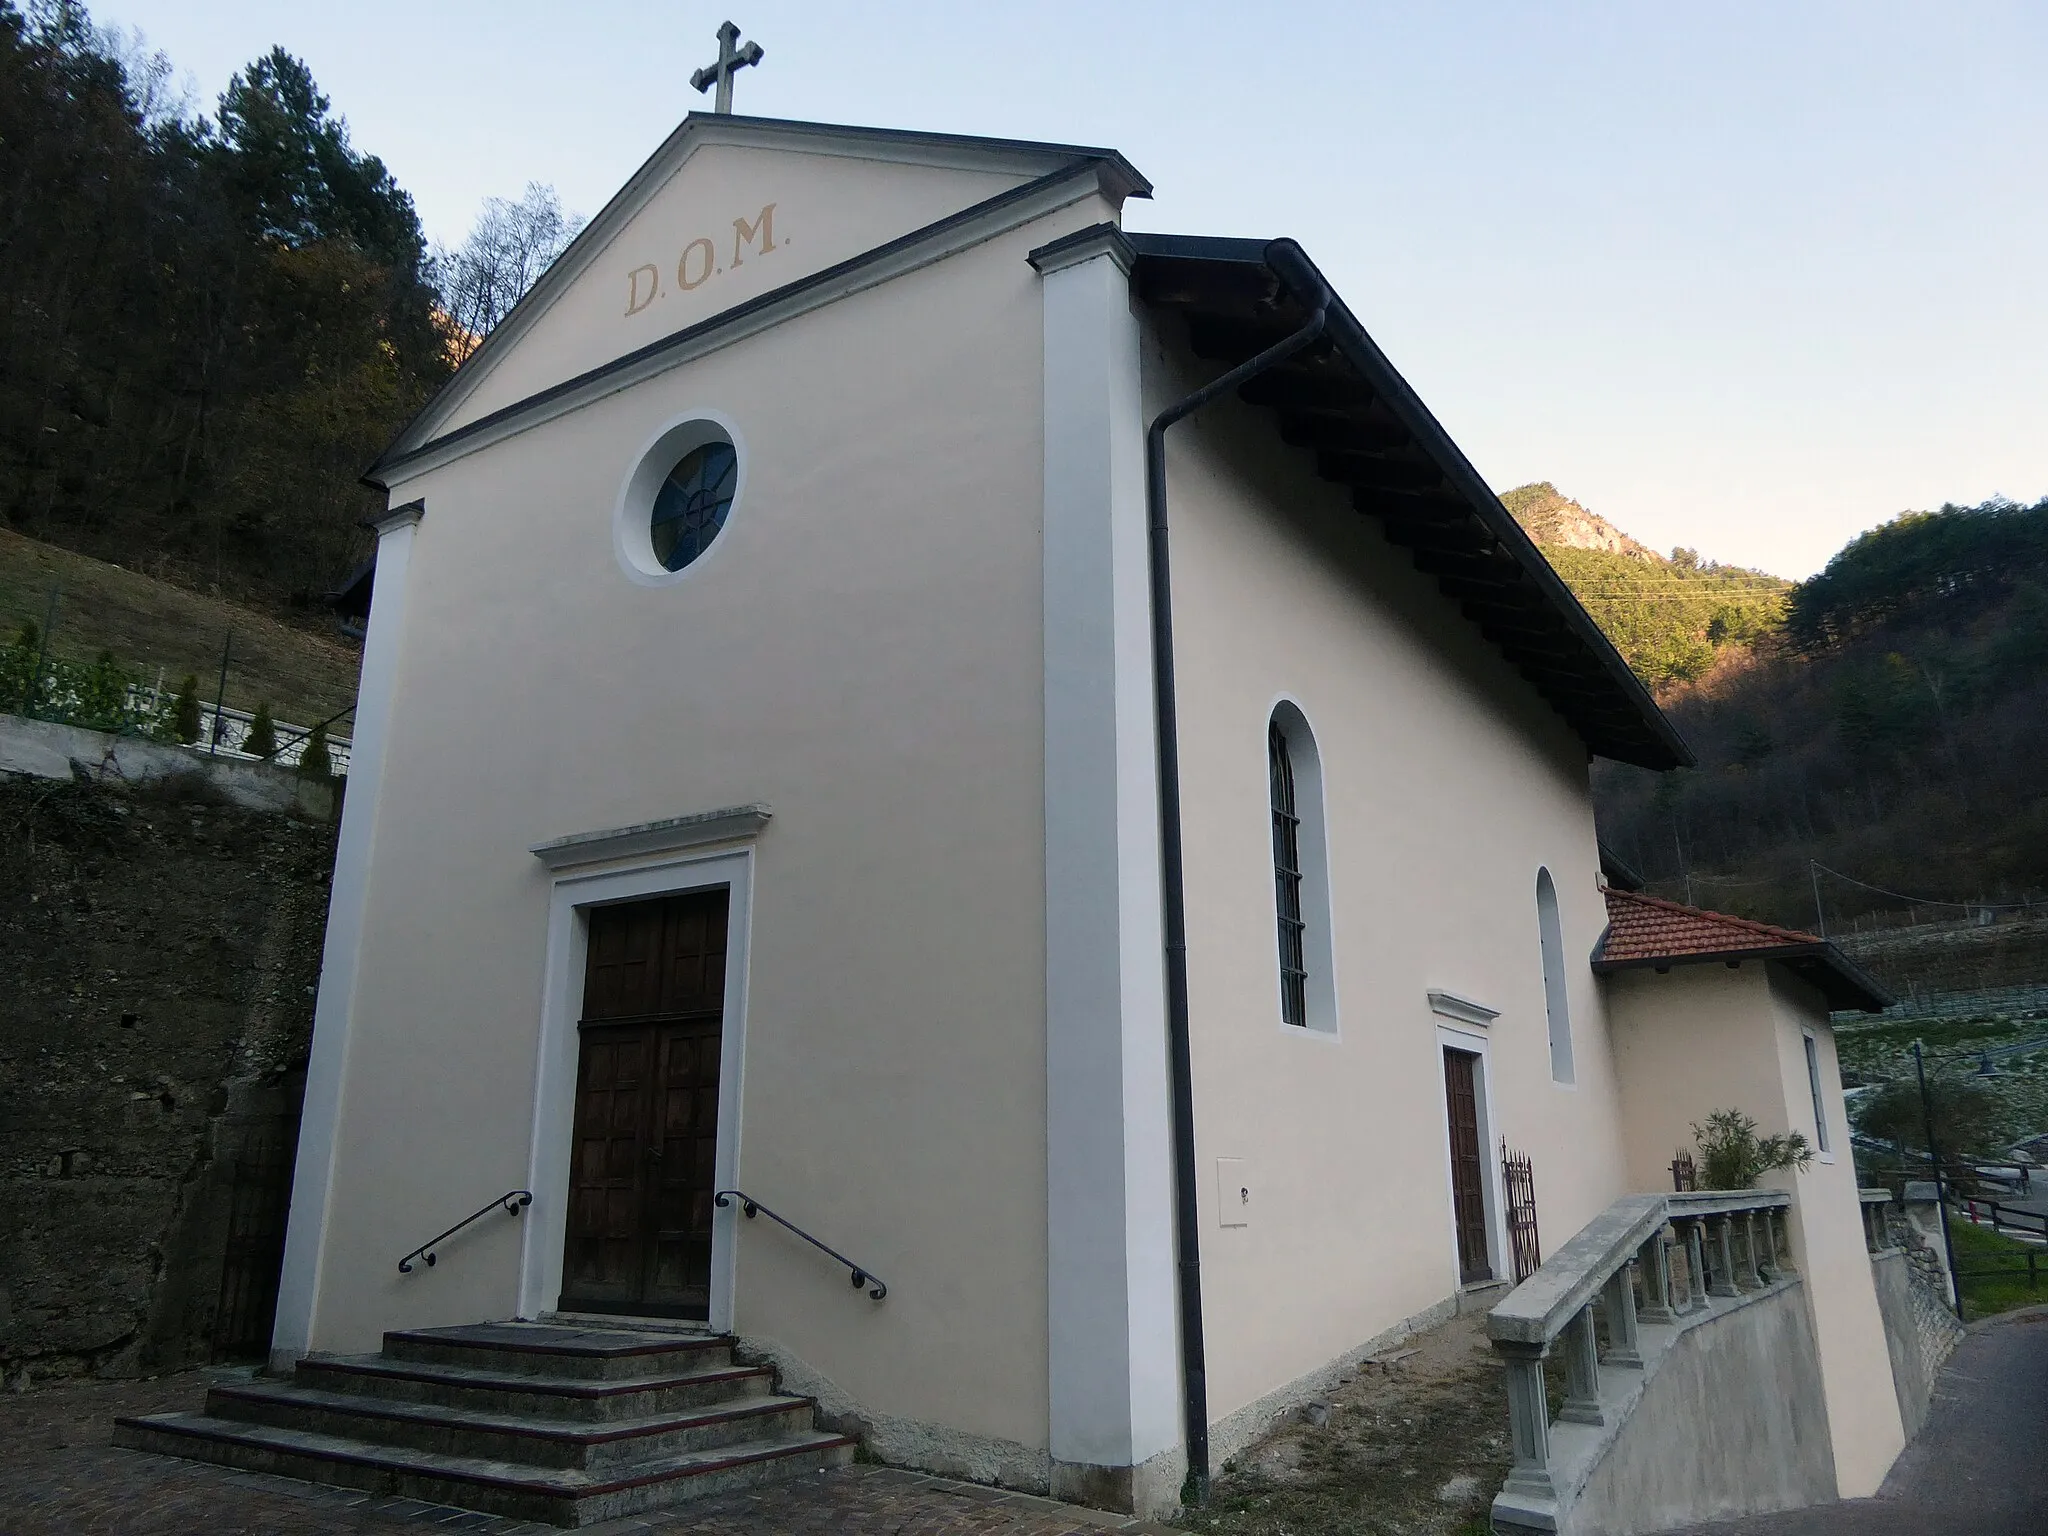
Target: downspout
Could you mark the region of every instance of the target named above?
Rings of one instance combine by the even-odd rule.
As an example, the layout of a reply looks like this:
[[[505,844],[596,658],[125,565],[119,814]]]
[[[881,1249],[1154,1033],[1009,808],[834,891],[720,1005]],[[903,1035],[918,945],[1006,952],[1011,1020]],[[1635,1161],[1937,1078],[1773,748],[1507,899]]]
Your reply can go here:
[[[1296,243],[1277,239],[1264,247],[1263,260],[1286,290],[1313,310],[1307,322],[1297,331],[1162,411],[1151,423],[1146,438],[1146,485],[1166,976],[1167,1025],[1171,1088],[1177,1265],[1186,1449],[1195,1502],[1205,1499],[1210,1481],[1205,1349],[1202,1304],[1177,729],[1166,488],[1165,433],[1170,427],[1256,376],[1310,347],[1324,335],[1332,296]]]

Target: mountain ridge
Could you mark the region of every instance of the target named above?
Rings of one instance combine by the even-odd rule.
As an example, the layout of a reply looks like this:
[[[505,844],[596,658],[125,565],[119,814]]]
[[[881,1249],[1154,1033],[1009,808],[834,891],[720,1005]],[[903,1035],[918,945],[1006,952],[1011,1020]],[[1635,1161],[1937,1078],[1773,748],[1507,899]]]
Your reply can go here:
[[[1501,503],[1539,546],[1592,550],[1648,562],[1669,564],[1665,557],[1634,539],[1596,513],[1558,491],[1552,482],[1529,483],[1500,494]]]
[[[1641,679],[1655,691],[1702,677],[1731,655],[1744,653],[1779,633],[1794,584],[1767,573],[1700,560],[1695,550],[1676,549],[1666,558],[1545,481],[1523,485],[1500,494],[1501,501]]]

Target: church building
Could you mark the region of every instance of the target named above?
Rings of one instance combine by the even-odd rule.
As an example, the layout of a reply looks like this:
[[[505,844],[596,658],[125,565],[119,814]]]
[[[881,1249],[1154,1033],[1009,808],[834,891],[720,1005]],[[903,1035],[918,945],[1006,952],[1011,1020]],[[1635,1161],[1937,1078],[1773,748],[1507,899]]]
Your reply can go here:
[[[1125,230],[1147,179],[1113,150],[704,114],[687,117],[373,467],[382,515],[272,1362],[415,1383],[478,1323],[624,1329],[718,1345],[817,1409],[805,1466],[851,1454],[1118,1509],[1156,1512],[1370,1352],[1459,1311],[1485,1306],[1622,1195],[1661,1190],[1690,1123],[1729,1103],[1843,1153],[1788,1185],[1862,1261],[1828,1009],[1884,1001],[1821,951],[1668,950],[1635,906],[1628,951],[1601,951],[1626,881],[1604,877],[1587,775],[1594,756],[1665,770],[1691,760],[1655,703],[1300,245]],[[1875,1307],[1844,1260],[1821,1347],[1833,1413],[1891,1413]],[[1841,1490],[1872,1489],[1903,1435],[1833,1432]],[[1761,1075],[1690,1071],[1734,1013],[1754,1021]],[[626,1348],[593,1366],[600,1384],[634,1372]],[[726,1473],[759,1448],[728,1437]]]

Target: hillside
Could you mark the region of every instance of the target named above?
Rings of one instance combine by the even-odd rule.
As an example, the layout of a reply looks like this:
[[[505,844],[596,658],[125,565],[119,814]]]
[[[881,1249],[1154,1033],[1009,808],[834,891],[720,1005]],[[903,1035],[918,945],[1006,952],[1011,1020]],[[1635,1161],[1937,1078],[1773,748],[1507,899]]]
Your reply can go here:
[[[376,156],[362,152],[302,61],[276,48],[243,67],[204,118],[184,108],[174,64],[95,26],[83,5],[0,2],[0,252],[5,252],[5,302],[0,304],[0,518],[17,533],[276,608],[328,588],[368,547],[360,520],[380,504],[356,477],[453,367],[434,272],[411,199]]]
[[[2001,502],[1906,515],[1850,542],[1822,573],[1790,592],[1784,629],[1697,677],[1672,681],[1661,700],[1700,758],[1699,767],[1662,776],[1601,762],[1594,779],[1601,835],[1660,891],[1738,913],[1808,927],[1815,925],[1815,879],[1830,923],[1845,927],[1863,913],[1943,910],[1924,898],[1955,903],[2040,903],[2048,889],[2048,621],[2048,499],[2030,508]],[[1879,891],[1809,870],[1810,858]]]
[[[1639,676],[1654,689],[1706,675],[1724,657],[1773,633],[1782,622],[1791,582],[1759,572],[1699,560],[1693,551],[1679,550],[1667,561],[1545,481],[1508,490],[1500,497]]]
[[[328,628],[326,633],[291,626],[249,607],[188,591],[155,578],[0,530],[0,646],[12,641],[26,623],[44,627],[53,584],[57,592],[56,618],[48,639],[50,656],[58,661],[90,662],[103,651],[151,685],[161,674],[170,689],[188,674],[200,677],[202,695],[210,703],[217,685],[224,641],[233,630],[225,701],[232,707],[251,710],[266,699],[280,719],[306,724],[335,714],[354,699],[359,655]]]

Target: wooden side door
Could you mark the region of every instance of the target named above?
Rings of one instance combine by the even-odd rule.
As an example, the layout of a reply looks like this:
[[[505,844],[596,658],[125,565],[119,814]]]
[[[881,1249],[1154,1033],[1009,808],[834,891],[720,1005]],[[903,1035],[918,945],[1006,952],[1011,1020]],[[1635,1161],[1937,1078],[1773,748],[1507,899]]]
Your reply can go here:
[[[1477,1054],[1446,1047],[1443,1051],[1450,1141],[1454,1217],[1461,1284],[1481,1282],[1493,1279],[1487,1239],[1483,1186],[1484,1171],[1479,1129],[1476,1070]]]
[[[590,915],[561,1308],[703,1318],[708,1314],[727,907],[727,892],[719,890],[593,910]]]

